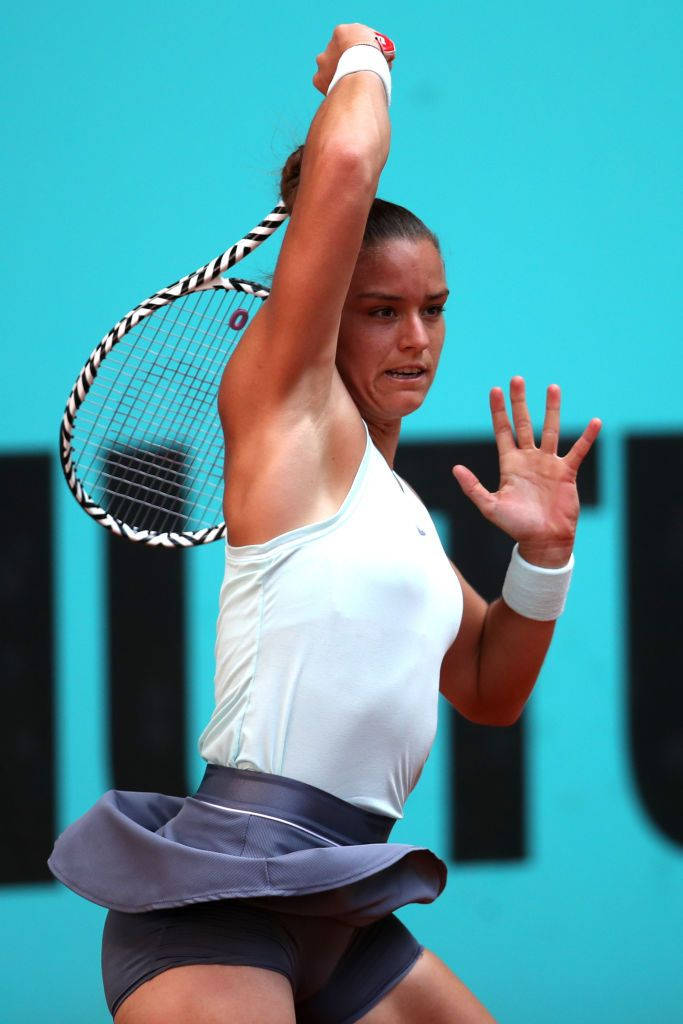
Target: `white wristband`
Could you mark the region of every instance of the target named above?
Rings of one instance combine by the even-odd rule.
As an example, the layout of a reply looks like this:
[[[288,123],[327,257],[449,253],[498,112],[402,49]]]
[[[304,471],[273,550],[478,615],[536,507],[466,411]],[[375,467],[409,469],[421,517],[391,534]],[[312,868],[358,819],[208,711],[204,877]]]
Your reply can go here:
[[[388,106],[391,101],[391,77],[386,59],[379,48],[369,43],[360,43],[352,46],[344,51],[339,59],[335,73],[327,91],[327,96],[340,79],[350,74],[361,71],[371,71],[377,74],[383,82]]]
[[[515,544],[503,586],[502,597],[506,604],[520,615],[540,621],[549,621],[558,618],[564,608],[574,565],[574,557],[573,552],[566,565],[558,568],[549,568],[533,565],[525,560],[519,553],[519,545]]]

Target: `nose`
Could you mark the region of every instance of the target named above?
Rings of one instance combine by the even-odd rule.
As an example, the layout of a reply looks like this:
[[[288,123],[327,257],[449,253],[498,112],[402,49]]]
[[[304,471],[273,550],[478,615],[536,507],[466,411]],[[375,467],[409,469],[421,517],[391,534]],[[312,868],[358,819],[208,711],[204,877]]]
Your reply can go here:
[[[421,352],[425,350],[430,344],[430,337],[427,327],[419,311],[403,320],[403,329],[400,333],[398,341],[398,346],[401,350]]]

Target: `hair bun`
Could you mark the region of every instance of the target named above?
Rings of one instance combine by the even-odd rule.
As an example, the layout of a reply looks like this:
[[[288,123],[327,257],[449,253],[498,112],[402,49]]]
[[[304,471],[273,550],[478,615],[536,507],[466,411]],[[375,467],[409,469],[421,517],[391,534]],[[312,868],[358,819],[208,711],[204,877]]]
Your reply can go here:
[[[441,250],[437,236],[411,211],[401,206],[375,197],[370,208],[364,232],[362,244],[364,248],[381,246],[396,239],[405,239],[410,241],[429,240],[441,255]],[[281,172],[280,189],[282,200],[288,214],[292,213],[299,183],[304,150],[304,146],[300,145],[287,159]]]
[[[282,200],[289,214],[291,214],[295,201],[297,188],[299,183],[300,170],[303,157],[304,146],[300,145],[296,150],[290,154],[281,172],[280,189]]]

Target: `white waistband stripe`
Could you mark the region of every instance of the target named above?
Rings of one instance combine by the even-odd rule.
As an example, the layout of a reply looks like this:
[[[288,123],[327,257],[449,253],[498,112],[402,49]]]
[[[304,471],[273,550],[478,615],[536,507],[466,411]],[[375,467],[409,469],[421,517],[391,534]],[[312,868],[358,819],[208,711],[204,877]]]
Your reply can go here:
[[[217,805],[198,796],[198,798],[201,802],[220,810],[243,814],[252,815],[279,822],[300,830],[316,838],[335,846],[341,846],[342,844],[337,843],[304,827],[281,818],[273,816],[260,812]]]

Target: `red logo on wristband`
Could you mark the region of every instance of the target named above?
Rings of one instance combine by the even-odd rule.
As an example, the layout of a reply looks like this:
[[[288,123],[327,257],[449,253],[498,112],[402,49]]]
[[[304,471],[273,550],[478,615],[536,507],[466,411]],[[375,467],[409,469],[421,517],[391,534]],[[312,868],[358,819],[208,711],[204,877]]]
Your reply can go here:
[[[394,58],[396,53],[396,48],[394,42],[388,37],[376,31],[375,32],[375,37],[386,58],[389,59]]]

